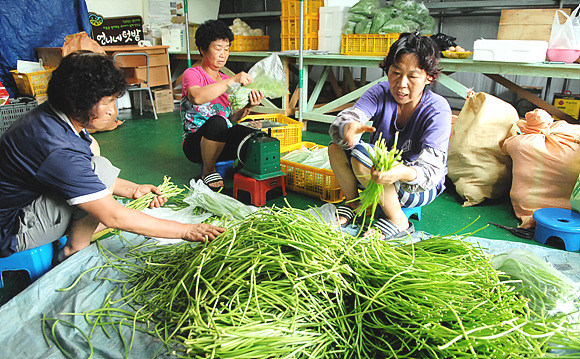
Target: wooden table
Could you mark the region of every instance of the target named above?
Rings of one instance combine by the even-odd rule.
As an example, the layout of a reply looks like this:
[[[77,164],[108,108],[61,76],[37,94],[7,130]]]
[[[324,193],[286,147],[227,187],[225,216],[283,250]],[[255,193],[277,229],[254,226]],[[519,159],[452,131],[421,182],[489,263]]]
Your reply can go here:
[[[116,45],[114,46],[102,46],[106,53],[113,56],[117,53],[126,52],[143,52],[148,54],[150,63],[149,80],[150,87],[164,86],[169,87],[171,84],[171,74],[169,64],[169,57],[168,52],[169,46],[165,45],[159,45],[148,47],[140,47],[136,45]],[[120,67],[122,67],[129,77],[145,78],[146,62],[143,56],[138,57],[132,58],[127,57],[118,59]],[[57,67],[62,58],[62,47],[40,47],[35,49],[37,52],[38,58],[42,60],[45,66]]]
[[[267,100],[264,106],[255,107],[256,112],[292,114],[296,111],[296,103],[302,107],[302,120],[314,120],[322,122],[332,122],[336,116],[328,114],[346,107],[358,99],[366,90],[380,81],[388,81],[385,76],[357,88],[354,84],[350,85],[351,90],[339,96],[333,101],[323,104],[318,103],[320,93],[326,81],[330,80],[335,83],[331,67],[338,67],[347,68],[358,67],[363,71],[362,82],[366,84],[366,68],[377,68],[384,57],[380,56],[357,56],[333,54],[321,55],[308,54],[303,56],[303,77],[308,79],[312,66],[323,66],[322,73],[317,79],[311,93],[303,98],[298,98],[298,91],[294,91],[283,99],[282,108],[277,108]],[[505,78],[504,75],[518,75],[554,78],[580,79],[580,64],[534,63],[521,63],[482,61],[475,61],[471,59],[450,59],[442,58],[440,64],[442,70],[438,82],[465,99],[469,91],[467,87],[448,76],[453,72],[481,73],[502,85],[558,118],[574,123],[578,121],[552,105]],[[229,62],[256,62],[270,55],[271,52],[263,51],[261,52],[230,52]],[[289,85],[289,64],[298,62],[298,55],[279,54],[285,66],[287,77],[287,85]],[[186,54],[169,54],[172,58],[185,60]],[[308,81],[303,81],[303,93],[309,94]],[[191,58],[195,61],[200,58],[199,53],[192,53]],[[354,82],[347,77],[346,81]]]
[[[471,59],[444,59],[440,63],[443,72],[440,76],[438,82],[464,98],[466,98],[469,91],[465,86],[448,76],[449,73],[458,72],[481,73],[511,90],[556,117],[574,123],[578,121],[550,104],[505,78],[503,75],[518,75],[554,78],[580,79],[580,64],[530,63],[520,63],[481,61],[475,61]],[[336,116],[326,114],[341,108],[357,99],[369,88],[380,81],[388,81],[386,76],[373,81],[326,104],[315,108],[322,87],[327,79],[332,66],[346,67],[377,68],[384,57],[376,56],[322,55],[307,55],[303,57],[304,70],[304,78],[308,77],[310,66],[323,66],[322,75],[318,78],[317,83],[309,97],[300,99],[302,110],[303,119],[325,122],[332,122]],[[304,81],[304,93],[308,93],[308,82]]]

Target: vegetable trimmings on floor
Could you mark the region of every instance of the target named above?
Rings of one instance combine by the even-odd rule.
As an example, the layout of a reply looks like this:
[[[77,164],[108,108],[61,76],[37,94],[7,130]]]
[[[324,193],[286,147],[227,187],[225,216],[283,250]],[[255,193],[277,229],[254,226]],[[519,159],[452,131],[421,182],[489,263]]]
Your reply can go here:
[[[453,237],[435,237],[412,244],[391,245],[387,242],[344,235],[302,210],[273,208],[260,210],[243,220],[230,222],[228,231],[208,245],[183,244],[172,246],[159,246],[149,243],[134,248],[126,259],[109,254],[109,267],[123,272],[127,277],[108,298],[102,308],[81,314],[94,326],[92,332],[100,328],[112,335],[122,327],[148,331],[167,345],[167,350],[185,358],[472,358],[513,358],[555,356],[550,349],[562,347],[576,351],[567,357],[577,357],[580,344],[578,329],[569,323],[570,315],[541,316],[531,311],[525,298],[491,266],[488,256],[479,248]],[[126,340],[126,352],[130,353],[131,341]]]

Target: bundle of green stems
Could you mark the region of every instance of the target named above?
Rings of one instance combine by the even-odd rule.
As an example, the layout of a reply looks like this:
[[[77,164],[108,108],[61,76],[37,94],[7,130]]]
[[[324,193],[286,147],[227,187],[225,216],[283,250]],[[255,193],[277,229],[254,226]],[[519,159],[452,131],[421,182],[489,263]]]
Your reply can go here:
[[[396,131],[393,147],[389,150],[382,136],[382,132],[379,136],[374,147],[374,153],[371,158],[373,169],[379,171],[387,171],[400,163],[402,151],[397,149],[398,135]],[[371,208],[371,219],[375,217],[376,209],[380,202],[385,188],[375,182],[371,178],[368,182],[364,190],[360,192],[359,199],[361,204],[356,213],[357,216],[365,216],[367,209]]]
[[[67,313],[86,317],[92,332],[84,334],[89,342],[96,330],[112,328],[122,337],[125,353],[129,354],[134,340],[122,326],[150,333],[163,343],[162,347],[181,358],[530,358],[558,356],[552,350],[565,348],[573,352],[558,357],[578,358],[580,346],[580,334],[568,316],[546,316],[531,311],[525,298],[491,266],[489,257],[481,248],[465,242],[456,236],[437,236],[415,243],[401,243],[397,246],[370,238],[356,238],[339,232],[307,211],[288,208],[262,209],[241,221],[227,222],[228,230],[211,243],[197,245],[185,242],[177,245],[159,246],[148,241],[134,247],[126,257],[119,257],[99,246],[108,263],[103,267],[122,273],[117,288],[108,295],[101,308],[81,313]],[[107,275],[99,269],[97,277],[106,280]]]
[[[171,178],[167,176],[164,176],[164,180],[162,184],[156,186],[161,190],[162,194],[160,197],[167,198],[171,198],[177,196],[182,193],[184,189],[177,186],[171,182]],[[133,200],[126,204],[126,207],[142,211],[150,206],[151,203],[155,197],[159,196],[151,191],[145,195],[137,199]]]

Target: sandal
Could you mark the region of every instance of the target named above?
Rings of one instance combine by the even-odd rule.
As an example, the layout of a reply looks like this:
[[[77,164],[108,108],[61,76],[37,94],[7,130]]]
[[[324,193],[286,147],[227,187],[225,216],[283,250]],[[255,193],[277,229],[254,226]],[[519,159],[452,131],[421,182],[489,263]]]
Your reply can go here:
[[[220,186],[210,186],[210,184],[216,183],[221,181],[223,184],[223,179],[219,173],[218,172],[214,172],[202,178],[203,183],[209,187],[212,191],[218,192],[224,188],[224,185]]]
[[[344,228],[354,223],[353,222],[353,221],[356,215],[353,209],[349,207],[344,205],[340,205],[337,209],[337,216],[340,217],[346,218],[346,222],[340,226]]]
[[[409,222],[409,227],[405,230],[401,230],[392,222],[386,218],[380,218],[371,225],[370,228],[378,230],[385,236],[382,240],[387,240],[394,239],[403,238],[415,232],[414,226],[412,222]]]

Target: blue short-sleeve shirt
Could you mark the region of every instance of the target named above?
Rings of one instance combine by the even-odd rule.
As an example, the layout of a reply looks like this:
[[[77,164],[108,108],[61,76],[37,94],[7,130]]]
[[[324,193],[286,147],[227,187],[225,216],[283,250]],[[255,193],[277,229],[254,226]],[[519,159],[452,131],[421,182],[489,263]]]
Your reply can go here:
[[[92,153],[90,148],[91,138],[85,130],[78,134],[65,114],[52,108],[49,103],[45,102],[25,115],[11,126],[0,138],[0,256],[7,256],[16,251],[18,226],[18,217],[23,209],[44,193],[53,193],[66,199],[71,206],[103,198],[111,193],[95,173],[91,163]]]

